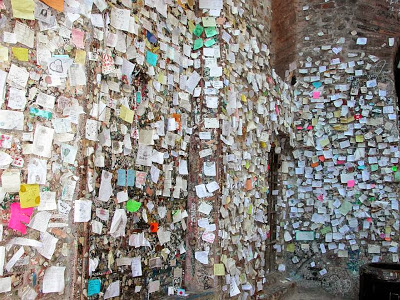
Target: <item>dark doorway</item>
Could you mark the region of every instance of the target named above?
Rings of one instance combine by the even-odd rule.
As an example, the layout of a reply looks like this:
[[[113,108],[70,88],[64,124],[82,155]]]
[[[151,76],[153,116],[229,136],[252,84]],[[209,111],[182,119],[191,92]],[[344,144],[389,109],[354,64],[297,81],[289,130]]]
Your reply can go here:
[[[280,160],[279,155],[275,153],[275,145],[272,145],[269,154],[269,158],[268,163],[269,167],[268,174],[268,182],[269,186],[268,199],[267,198],[268,205],[267,222],[270,227],[269,236],[267,237],[266,252],[266,266],[267,272],[271,272],[275,271],[276,265],[276,251],[274,246],[276,245],[277,241],[277,195],[274,191],[278,190],[279,184],[279,176]]]
[[[394,69],[394,74],[395,86],[397,97],[397,105],[399,109],[400,107],[400,67],[400,47],[397,52],[395,57],[393,69]]]

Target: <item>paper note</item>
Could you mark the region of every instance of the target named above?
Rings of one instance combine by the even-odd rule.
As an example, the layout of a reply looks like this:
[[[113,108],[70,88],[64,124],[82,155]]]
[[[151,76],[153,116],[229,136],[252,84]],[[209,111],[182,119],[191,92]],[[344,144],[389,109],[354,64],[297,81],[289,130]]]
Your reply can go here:
[[[199,8],[202,9],[220,10],[223,8],[223,0],[200,0],[199,3]]]
[[[15,202],[11,204],[10,209],[10,217],[8,225],[8,227],[18,231],[22,233],[22,234],[26,234],[26,225],[24,224],[29,224],[30,220],[30,216],[31,216],[33,212],[33,208],[27,208],[25,209],[21,208],[20,203]]]
[[[114,213],[110,228],[110,235],[116,238],[120,236],[125,236],[125,232],[127,221],[127,217],[126,213],[124,209],[116,209]]]
[[[0,110],[0,129],[15,130],[23,130],[24,126],[24,116],[23,112],[12,111],[8,110]]]
[[[60,12],[62,12],[64,7],[64,0],[40,0],[45,3],[49,6],[59,11]]]
[[[28,226],[32,228],[41,232],[46,232],[48,225],[49,222],[52,214],[46,211],[42,211],[37,213],[32,217]]]
[[[205,264],[207,265],[208,263],[208,257],[209,251],[196,251],[195,254],[195,259],[199,261],[200,263]]]
[[[224,264],[214,264],[214,275],[217,276],[225,276],[225,269]]]
[[[134,118],[134,111],[129,109],[129,108],[123,105],[120,108],[120,118],[129,123],[132,123]]]
[[[152,66],[156,66],[157,64],[158,55],[153,53],[149,51],[147,51],[146,54],[146,59],[147,63],[151,65]]]
[[[74,211],[74,222],[88,222],[91,218],[91,213],[92,201],[88,200],[75,200],[74,203],[75,204]]]
[[[28,61],[29,57],[29,52],[27,48],[12,47],[12,52],[16,59],[18,59],[20,61]]]
[[[8,104],[7,104],[9,108],[17,110],[21,110],[25,109],[26,103],[27,101],[25,95],[26,91],[24,90],[22,90],[11,87],[10,90],[9,95]]]
[[[28,165],[28,176],[27,183],[30,184],[46,184],[47,166],[47,160],[43,160],[36,158],[31,158]]]
[[[40,241],[42,242],[42,246],[37,248],[37,251],[44,257],[50,260],[52,257],[55,251],[58,240],[58,239],[51,235],[50,233],[46,232],[42,232],[40,235]]]
[[[149,293],[153,293],[159,291],[160,289],[160,281],[158,280],[154,281],[150,281],[149,284]]]
[[[105,170],[102,171],[101,179],[101,183],[100,185],[98,199],[102,201],[107,202],[110,198],[112,194],[113,189],[111,183],[112,177],[112,173],[108,172]]]
[[[120,280],[113,282],[108,286],[104,295],[104,299],[108,299],[114,297],[118,297],[120,294]]]
[[[74,45],[78,48],[83,49],[84,47],[84,37],[85,33],[79,29],[73,28],[72,31],[72,41]]]
[[[9,272],[10,272],[12,268],[15,264],[22,256],[24,253],[24,248],[22,245],[19,249],[11,258],[7,263],[5,267],[5,269]]]
[[[33,148],[32,153],[41,156],[49,158],[51,157],[52,146],[53,142],[54,130],[53,128],[46,127],[39,125],[38,125],[35,130],[33,144]]]
[[[35,5],[33,0],[11,0],[12,7],[13,13],[13,17],[16,18],[31,20],[35,20],[34,15],[34,13]]]
[[[0,293],[10,292],[11,290],[11,277],[3,277],[5,278],[0,278]]]
[[[61,267],[51,266],[46,269],[45,274],[43,278],[43,293],[55,293],[62,292],[64,289],[65,284],[64,279],[64,277],[65,267]]]
[[[132,273],[132,277],[138,277],[142,276],[142,269],[141,262],[141,258],[140,256],[138,257],[134,257],[132,260],[131,265]]]
[[[11,64],[11,65],[7,78],[7,82],[13,85],[18,88],[23,89],[25,88],[29,77],[29,74],[26,68],[16,66],[15,64]]]
[[[140,203],[142,202],[138,202],[134,200],[129,200],[126,205],[127,210],[130,212],[137,212],[140,208],[142,204]]]
[[[27,208],[39,206],[40,202],[40,192],[39,185],[37,184],[21,184],[19,193],[21,208]]]
[[[5,257],[5,246],[0,246],[0,276],[3,276],[4,275],[4,271]]]
[[[88,296],[91,296],[99,294],[101,289],[101,280],[99,279],[89,279],[88,284]]]
[[[2,173],[1,178],[2,184],[2,188],[5,192],[12,193],[16,193],[20,191],[20,187],[21,183],[20,184],[21,170],[12,169],[10,170],[6,170]]]
[[[126,186],[126,180],[127,178],[126,173],[127,173],[125,169],[118,169],[117,172],[117,185],[120,186]]]

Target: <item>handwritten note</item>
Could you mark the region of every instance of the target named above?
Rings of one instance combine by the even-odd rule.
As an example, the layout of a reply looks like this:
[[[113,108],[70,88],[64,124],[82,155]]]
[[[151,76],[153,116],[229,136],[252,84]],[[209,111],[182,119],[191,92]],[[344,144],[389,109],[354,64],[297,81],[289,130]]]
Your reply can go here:
[[[27,208],[39,206],[40,202],[40,189],[38,184],[21,184],[20,190],[19,193],[21,208]]]

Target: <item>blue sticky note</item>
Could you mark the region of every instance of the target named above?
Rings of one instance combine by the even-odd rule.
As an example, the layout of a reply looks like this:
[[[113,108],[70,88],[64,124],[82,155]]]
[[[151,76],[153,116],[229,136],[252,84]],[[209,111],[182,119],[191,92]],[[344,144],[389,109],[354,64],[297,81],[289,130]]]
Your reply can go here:
[[[126,170],[124,169],[119,169],[117,172],[118,177],[117,178],[117,185],[120,186],[126,186]]]
[[[100,279],[90,279],[88,282],[88,296],[90,296],[95,295],[100,293],[101,286],[101,282]]]
[[[147,63],[148,63],[153,66],[156,66],[158,57],[159,56],[149,51],[147,51],[146,54],[146,59]]]
[[[322,83],[320,82],[314,82],[312,83],[313,85],[316,89],[322,86]]]
[[[140,104],[141,102],[141,93],[139,90],[136,94],[136,102]]]
[[[127,172],[127,186],[129,187],[133,187],[135,184],[135,171],[131,169],[128,169]]]
[[[156,44],[157,43],[157,39],[156,38],[151,32],[147,31],[146,36],[149,42],[153,44]]]

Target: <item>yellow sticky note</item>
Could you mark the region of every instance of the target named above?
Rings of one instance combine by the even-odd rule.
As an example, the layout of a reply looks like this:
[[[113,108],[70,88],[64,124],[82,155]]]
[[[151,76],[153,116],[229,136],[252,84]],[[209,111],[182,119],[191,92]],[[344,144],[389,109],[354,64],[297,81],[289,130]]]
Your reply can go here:
[[[356,135],[356,141],[357,143],[361,143],[364,142],[364,136],[362,135]]]
[[[35,5],[33,0],[11,0],[12,7],[13,13],[13,17],[16,18],[31,20],[35,20],[34,15],[34,13]]]
[[[122,105],[120,109],[120,118],[129,123],[132,123],[134,118],[134,111],[131,110],[125,106]]]
[[[189,32],[192,33],[193,33],[193,32],[195,28],[196,27],[192,21],[188,21]]]
[[[225,269],[224,264],[214,264],[214,275],[217,276],[224,276],[225,274]]]
[[[29,50],[26,48],[12,47],[12,52],[15,57],[20,61],[28,61],[29,55]]]
[[[320,140],[320,144],[323,148],[324,147],[330,144],[330,142],[328,138],[327,138]]]
[[[0,46],[0,62],[4,62],[8,61],[8,48],[6,47]]]
[[[77,49],[75,55],[75,62],[82,65],[85,65],[86,59],[86,51]]]
[[[21,184],[19,194],[20,200],[20,204],[21,208],[26,208],[39,206],[40,202],[40,192],[39,185],[37,184]]]

